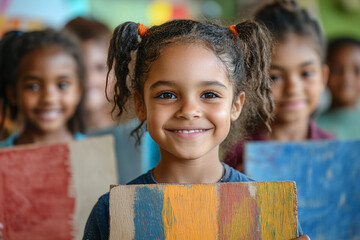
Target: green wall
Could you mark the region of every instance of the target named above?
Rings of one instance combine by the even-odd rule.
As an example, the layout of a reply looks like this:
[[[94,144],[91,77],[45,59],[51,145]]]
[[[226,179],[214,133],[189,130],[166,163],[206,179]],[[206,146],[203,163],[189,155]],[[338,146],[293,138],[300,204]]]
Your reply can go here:
[[[336,37],[344,35],[349,36],[356,37],[360,39],[360,11],[354,12],[347,11],[343,9],[340,5],[339,0],[317,0],[319,5],[319,9],[323,25],[326,35],[330,38]]]
[[[125,21],[129,21],[140,22],[144,24],[148,24],[147,20],[146,11],[146,7],[149,3],[149,0],[105,0],[107,1],[101,0],[90,0],[90,4],[92,11],[92,15],[99,19],[105,22],[110,28],[114,28]]]

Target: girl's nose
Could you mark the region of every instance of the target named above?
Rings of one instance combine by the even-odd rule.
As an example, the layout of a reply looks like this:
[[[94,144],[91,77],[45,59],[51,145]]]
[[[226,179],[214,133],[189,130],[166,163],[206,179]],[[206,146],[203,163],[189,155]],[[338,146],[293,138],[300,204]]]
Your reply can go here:
[[[297,90],[301,89],[302,84],[302,80],[299,77],[291,75],[286,79],[286,83],[285,88],[288,93],[299,91]]]
[[[46,102],[51,102],[55,100],[56,100],[58,93],[57,95],[57,91],[56,88],[57,87],[49,85],[51,86],[45,86],[42,90],[42,96],[41,96],[43,101]]]
[[[195,119],[201,117],[201,114],[200,103],[193,99],[185,99],[181,101],[181,105],[179,109],[176,114],[176,117],[188,120]]]
[[[350,69],[345,69],[342,73],[342,77],[344,82],[349,84],[353,84],[351,83],[356,82],[356,74]]]

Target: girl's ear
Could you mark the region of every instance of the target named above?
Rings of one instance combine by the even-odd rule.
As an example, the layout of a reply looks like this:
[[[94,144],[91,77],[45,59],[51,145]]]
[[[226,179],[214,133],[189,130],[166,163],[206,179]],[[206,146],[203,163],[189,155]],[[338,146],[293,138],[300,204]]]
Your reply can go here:
[[[234,100],[232,105],[230,117],[231,121],[233,121],[237,120],[240,114],[244,104],[245,98],[245,93],[243,92],[241,92]]]
[[[142,98],[138,92],[135,92],[134,97],[134,105],[137,118],[142,122],[143,122],[147,119],[146,108]]]

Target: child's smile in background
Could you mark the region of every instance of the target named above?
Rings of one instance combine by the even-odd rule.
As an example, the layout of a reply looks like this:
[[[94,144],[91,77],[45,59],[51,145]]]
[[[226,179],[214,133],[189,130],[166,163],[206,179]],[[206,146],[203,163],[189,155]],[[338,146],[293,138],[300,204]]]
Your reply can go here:
[[[240,113],[244,98],[244,94],[233,100],[233,88],[221,63],[212,51],[208,50],[202,44],[186,44],[176,45],[166,46],[160,56],[152,65],[144,85],[144,98],[145,106],[141,108],[140,120],[146,120],[150,135],[159,146],[162,156],[177,161],[202,159],[207,162],[219,161],[219,145],[228,135],[231,121],[236,120]]]

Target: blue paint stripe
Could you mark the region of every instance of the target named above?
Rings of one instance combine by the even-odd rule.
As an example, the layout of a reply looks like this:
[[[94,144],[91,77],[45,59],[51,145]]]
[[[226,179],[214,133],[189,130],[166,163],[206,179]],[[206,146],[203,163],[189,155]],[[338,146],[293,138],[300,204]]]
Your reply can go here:
[[[161,239],[165,239],[163,223],[162,216],[163,203],[164,199],[164,194],[162,190],[154,189],[156,188],[151,189],[148,187],[137,187],[136,189],[134,203],[134,217],[135,235],[134,239],[146,239],[150,240]]]

